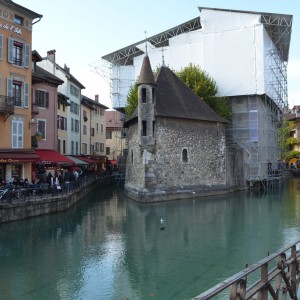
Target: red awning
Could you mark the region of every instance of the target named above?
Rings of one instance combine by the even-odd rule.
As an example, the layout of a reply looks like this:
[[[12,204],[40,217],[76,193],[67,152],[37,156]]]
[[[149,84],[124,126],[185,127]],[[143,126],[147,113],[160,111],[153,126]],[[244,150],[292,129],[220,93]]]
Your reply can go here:
[[[84,156],[74,156],[74,157],[86,162],[90,164],[96,164],[99,162],[97,161]]]
[[[117,165],[118,163],[118,161],[116,160],[107,160],[106,164],[107,163],[108,164]]]
[[[39,156],[32,152],[31,153],[13,152],[0,152],[0,164],[2,163],[6,163],[10,164],[28,162],[34,162],[39,160]]]
[[[69,165],[74,163],[74,162],[63,155],[62,155],[56,151],[52,150],[38,149],[36,149],[36,152],[39,157],[40,157],[40,161],[38,162],[45,164],[51,164],[55,163],[60,164],[67,164]]]

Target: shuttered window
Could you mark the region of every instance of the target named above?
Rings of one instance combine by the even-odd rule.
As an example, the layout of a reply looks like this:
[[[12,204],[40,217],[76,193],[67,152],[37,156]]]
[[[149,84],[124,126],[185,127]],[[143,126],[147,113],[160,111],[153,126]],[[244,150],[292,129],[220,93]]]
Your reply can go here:
[[[23,98],[24,102],[23,100],[23,106],[25,107],[29,107],[29,85],[28,83],[24,83]]]
[[[47,108],[49,107],[49,93],[45,91],[39,90],[35,90],[35,102],[38,107]]]
[[[9,38],[8,41],[8,62],[12,64],[13,62],[13,46],[14,40],[11,38]]]
[[[0,60],[2,60],[3,46],[3,35],[0,35]]]
[[[21,120],[17,120],[13,119],[12,122],[12,135],[11,139],[12,143],[12,148],[23,148],[23,137],[24,133],[23,132],[23,128],[24,122]]]
[[[25,68],[29,68],[30,66],[30,54],[31,54],[30,50],[30,46],[29,44],[25,44],[24,59],[24,66]]]

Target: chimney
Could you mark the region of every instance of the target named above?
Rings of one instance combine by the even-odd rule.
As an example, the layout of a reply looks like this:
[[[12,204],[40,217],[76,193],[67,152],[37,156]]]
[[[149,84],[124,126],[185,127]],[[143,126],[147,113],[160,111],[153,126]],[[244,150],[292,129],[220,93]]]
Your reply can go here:
[[[55,63],[55,56],[56,50],[50,50],[48,51],[47,52],[47,58],[49,59]]]
[[[99,103],[99,95],[97,95],[99,94],[95,95],[95,102],[98,103]]]
[[[64,66],[64,70],[68,73],[70,73],[70,67],[69,69],[65,63]]]

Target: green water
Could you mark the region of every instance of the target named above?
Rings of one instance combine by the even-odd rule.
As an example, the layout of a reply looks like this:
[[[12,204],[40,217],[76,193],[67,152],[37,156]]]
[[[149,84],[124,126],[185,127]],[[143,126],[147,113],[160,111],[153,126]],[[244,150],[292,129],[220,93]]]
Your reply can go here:
[[[246,262],[250,265],[282,247],[300,239],[300,179],[292,179],[280,188],[268,193],[255,193],[243,192],[222,196],[145,205],[131,201],[112,187],[99,189],[69,211],[0,225],[0,299],[102,299],[106,300],[137,299],[190,299],[244,268]],[[165,230],[160,230],[160,218],[165,219]]]

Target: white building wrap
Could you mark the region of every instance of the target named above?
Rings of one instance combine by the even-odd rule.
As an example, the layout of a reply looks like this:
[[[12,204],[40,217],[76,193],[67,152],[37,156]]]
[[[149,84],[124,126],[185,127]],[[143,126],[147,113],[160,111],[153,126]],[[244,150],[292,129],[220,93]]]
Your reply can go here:
[[[269,53],[276,49],[273,42],[266,31],[262,23],[260,14],[206,9],[202,8],[200,17],[202,28],[197,30],[184,33],[174,36],[169,39],[169,45],[164,47],[155,47],[148,43],[148,54],[154,70],[162,64],[162,56],[164,56],[165,64],[172,69],[177,71],[191,63],[199,66],[207,72],[216,81],[219,91],[219,96],[251,95],[256,94],[260,95],[265,93],[271,97],[273,92],[270,88],[270,81],[272,81],[271,70],[271,65],[274,59]],[[133,65],[122,66],[116,65],[112,66],[113,74],[112,86],[113,107],[121,107],[125,106],[127,94],[130,87],[135,81],[140,71],[142,61],[144,54],[133,57]],[[145,51],[145,43],[137,46]]]

